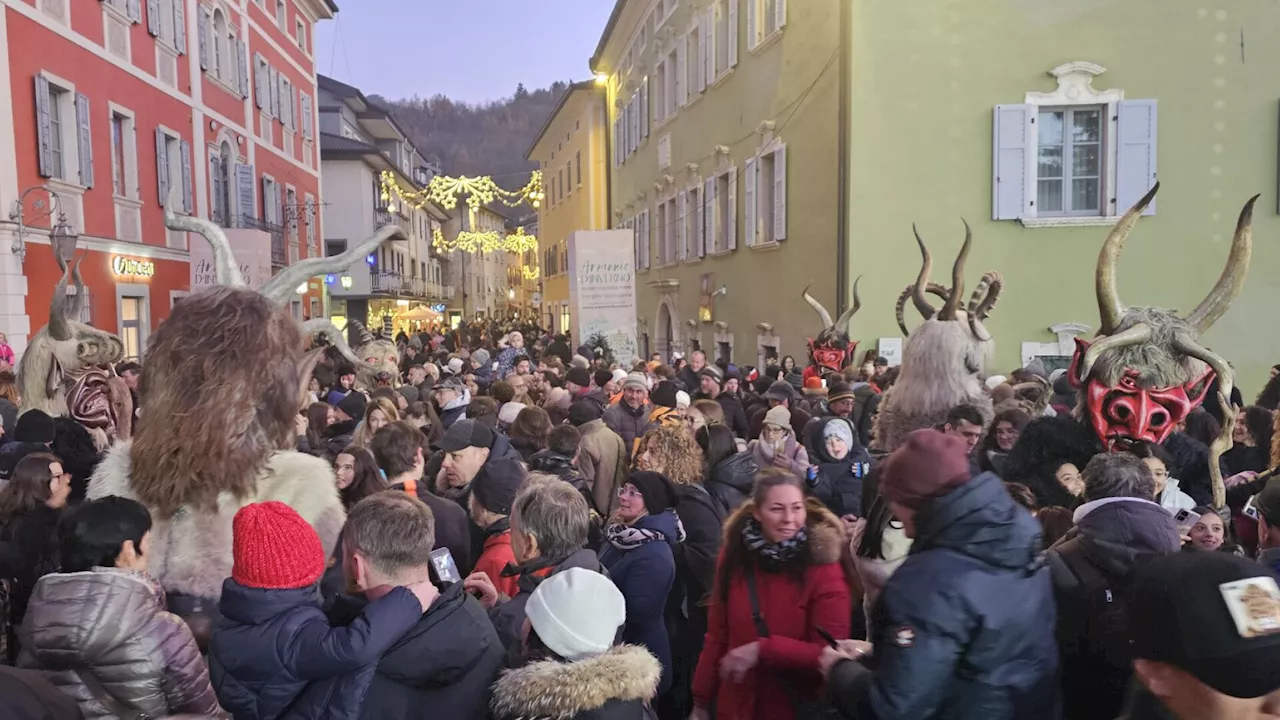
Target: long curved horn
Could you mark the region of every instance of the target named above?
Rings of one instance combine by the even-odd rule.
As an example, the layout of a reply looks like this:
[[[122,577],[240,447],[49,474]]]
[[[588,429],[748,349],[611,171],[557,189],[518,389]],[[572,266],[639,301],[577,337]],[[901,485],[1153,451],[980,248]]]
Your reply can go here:
[[[56,341],[65,341],[72,338],[72,331],[66,313],[66,291],[71,272],[70,266],[64,268],[63,274],[56,284],[51,302],[49,320],[46,328],[47,336]]]
[[[79,322],[83,314],[83,310],[86,300],[86,295],[84,283],[79,268],[80,263],[83,255],[76,258],[72,266],[72,278],[76,293],[67,311],[67,315],[68,319],[74,322]]]
[[[264,285],[260,292],[275,303],[284,303],[293,295],[298,287],[318,275],[345,270],[386,242],[396,238],[408,241],[408,237],[403,229],[394,225],[388,225],[380,228],[373,234],[345,252],[337,256],[310,258],[289,265]]]
[[[819,315],[823,324],[824,329],[832,328],[834,324],[829,313],[823,305],[809,294],[808,289],[812,286],[812,281],[805,287],[801,294],[803,298]]]
[[[860,275],[855,280],[853,287],[853,304],[836,320],[835,327],[840,330],[847,332],[849,324],[853,317],[861,309],[861,303],[858,291],[858,287],[861,277]]]
[[[971,230],[966,221],[962,217],[962,222],[965,227],[965,240],[953,266],[951,295],[938,316],[940,320],[956,320],[961,305],[964,288],[963,272],[971,245],[972,235]]]
[[[323,334],[342,356],[359,368],[362,368],[371,372],[377,372],[378,368],[360,359],[348,344],[343,333],[328,318],[317,318],[303,323],[303,330],[309,336],[313,334]]]
[[[931,254],[913,222],[913,231],[922,255],[922,266],[912,292],[912,299],[917,309],[926,320],[931,318],[938,312],[928,301],[924,295],[929,285],[929,277],[932,266]]]
[[[895,306],[895,316],[904,337],[910,334],[905,324],[904,309],[907,298],[913,294],[915,285],[908,285],[899,296]],[[945,301],[949,298],[949,293],[947,289],[936,283],[929,283],[927,290],[930,294],[937,296]]]
[[[1083,379],[1089,377],[1094,364],[1103,353],[1110,350],[1142,343],[1148,341],[1153,333],[1152,328],[1144,323],[1137,323],[1125,331],[1099,338],[1090,345],[1083,358],[1079,370],[1079,377]]]
[[[1003,287],[1002,276],[997,272],[992,271],[984,274],[974,291],[969,302],[967,313],[971,331],[977,340],[984,342],[991,340],[991,334],[986,330],[984,322],[993,308]]]
[[[1215,371],[1219,381],[1219,395],[1217,399],[1221,406],[1224,418],[1229,415],[1234,418],[1236,410],[1229,405],[1234,383],[1234,372],[1224,358],[1204,347],[1186,333],[1176,333],[1172,342],[1174,348],[1184,354],[1204,362]],[[1219,463],[1220,456],[1232,447],[1232,429],[1224,422],[1221,434],[1210,445],[1209,466],[1214,508],[1219,509],[1225,506],[1225,489]],[[1249,211],[1256,197],[1245,207]]]
[[[362,345],[373,341],[374,337],[370,331],[358,320],[350,320],[348,324],[354,326],[357,330],[359,334],[359,341]]]
[[[1205,298],[1186,319],[1203,334],[1226,312],[1230,305],[1238,296],[1245,281],[1252,251],[1251,223],[1254,204],[1260,196],[1255,194],[1245,205],[1240,213],[1226,266],[1214,287]]]
[[[178,231],[193,232],[202,236],[210,245],[213,251],[215,276],[219,284],[237,287],[244,287],[246,283],[231,249],[229,241],[223,229],[212,221],[192,216],[179,216],[172,210],[182,202],[177,185],[171,188],[165,204],[165,224],[167,228]]]
[[[1125,213],[1108,235],[1098,257],[1095,280],[1096,294],[1100,316],[1100,324],[1099,335],[1109,335],[1118,327],[1126,310],[1119,296],[1116,279],[1116,266],[1125,242],[1141,214],[1154,198],[1159,189],[1158,181],[1141,200]]]

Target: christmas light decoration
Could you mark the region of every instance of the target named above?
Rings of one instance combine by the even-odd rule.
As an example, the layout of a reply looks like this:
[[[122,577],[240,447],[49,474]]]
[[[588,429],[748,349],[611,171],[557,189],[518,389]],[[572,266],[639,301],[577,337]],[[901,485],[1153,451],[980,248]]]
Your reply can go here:
[[[533,266],[524,266],[522,269],[522,273],[525,280],[536,280],[540,275],[540,268],[535,265]]]
[[[465,195],[468,208],[469,227],[477,227],[477,213],[483,205],[499,201],[508,207],[515,207],[527,202],[536,210],[543,199],[541,171],[535,170],[524,187],[516,191],[509,191],[498,186],[490,176],[462,177],[435,176],[423,190],[408,190],[400,186],[391,170],[380,173],[381,200],[393,209],[397,200],[418,210],[433,202],[446,209],[453,209],[457,207],[459,197]],[[521,226],[514,234],[504,235],[496,231],[462,231],[452,240],[446,239],[438,227],[433,232],[433,248],[442,253],[457,250],[486,253],[500,251],[520,253],[537,248],[537,238],[532,235],[526,235]]]

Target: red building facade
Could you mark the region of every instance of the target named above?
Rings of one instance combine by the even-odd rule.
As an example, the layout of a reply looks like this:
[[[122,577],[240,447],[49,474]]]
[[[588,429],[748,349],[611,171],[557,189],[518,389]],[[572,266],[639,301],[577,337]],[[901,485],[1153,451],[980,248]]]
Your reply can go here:
[[[314,45],[314,23],[334,16],[333,0],[0,0],[0,38],[7,44],[0,56],[0,202],[14,221],[0,224],[0,329],[20,354],[29,335],[45,325],[59,272],[49,242],[50,223],[62,214],[76,233],[88,298],[84,319],[97,327],[121,333],[129,357],[140,357],[148,337],[192,287],[188,242],[205,242],[164,228],[164,205],[172,200],[177,213],[209,218],[251,242],[269,243],[274,268],[321,252]],[[309,318],[321,297],[318,282],[294,299],[293,312]]]

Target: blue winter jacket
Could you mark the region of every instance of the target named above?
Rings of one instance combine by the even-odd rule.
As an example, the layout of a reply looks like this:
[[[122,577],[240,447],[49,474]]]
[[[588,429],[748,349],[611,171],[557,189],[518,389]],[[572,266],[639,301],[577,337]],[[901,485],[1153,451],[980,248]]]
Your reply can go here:
[[[985,473],[922,508],[915,518],[915,539],[908,558],[889,579],[872,613],[876,630],[873,663],[841,661],[829,676],[832,694],[846,716],[866,720],[990,720],[1055,719],[1059,717],[1058,650],[1055,639],[1055,602],[1049,570],[1038,556],[1041,531],[1037,521],[1011,499],[997,475]]]
[[[623,631],[623,642],[643,646],[656,656],[662,665],[663,670],[659,693],[664,692],[672,680],[672,659],[669,639],[664,619],[664,613],[668,596],[675,578],[674,552],[679,543],[678,521],[674,512],[669,510],[660,514],[644,516],[634,523],[634,527],[661,532],[666,538],[665,542],[649,542],[628,550],[621,550],[606,540],[598,553],[598,557],[625,598],[626,604],[626,621]]]
[[[345,627],[332,627],[322,610],[316,585],[301,589],[269,590],[247,587],[229,579],[225,580],[219,606],[223,617],[212,636],[208,657],[211,681],[221,706],[237,720],[308,720],[320,718],[356,718],[380,656],[414,625],[424,613],[417,598],[405,588],[397,588],[366,607],[361,618]],[[304,689],[326,684],[341,688],[341,692],[310,692],[299,701]]]

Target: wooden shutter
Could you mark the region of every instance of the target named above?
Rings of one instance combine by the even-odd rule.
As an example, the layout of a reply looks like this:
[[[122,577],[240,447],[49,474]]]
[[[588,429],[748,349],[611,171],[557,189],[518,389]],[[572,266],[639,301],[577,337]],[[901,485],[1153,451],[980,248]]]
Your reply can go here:
[[[773,240],[778,241],[786,240],[786,145],[779,145],[774,154],[774,177],[766,180],[773,182],[774,195],[773,220]]]
[[[758,158],[753,158],[746,161],[743,180],[745,181],[744,194],[744,246],[749,247],[756,245],[758,236],[757,227],[757,206]]]
[[[678,40],[676,48],[675,89],[676,102],[678,107],[684,107],[688,102],[689,91],[687,79],[688,53],[688,35],[682,35]]]
[[[726,233],[727,249],[735,251],[737,244],[737,186],[738,178],[736,169],[730,169],[728,180],[727,216],[725,220],[727,228]]]
[[[696,186],[697,197],[692,208],[695,236],[693,240],[693,247],[692,258],[704,258],[706,240],[704,202],[705,196],[701,190],[704,186],[701,182]]]
[[[235,164],[235,175],[237,206],[237,211],[241,216],[250,217],[255,216],[254,166],[247,164]]]
[[[1031,166],[1035,162],[1034,133],[1035,107],[1028,105],[997,105],[994,110],[993,129],[993,220],[1008,220],[1035,216],[1034,195],[1035,181]]]
[[[272,186],[272,180],[264,175],[261,179],[262,189],[262,219],[266,222],[273,222],[272,213],[274,210],[274,206]]]
[[[786,23],[786,8],[787,4],[786,0],[775,0],[775,16],[776,20],[775,25],[778,29],[784,27]]]
[[[50,84],[43,76],[36,74],[35,79],[35,103],[37,111],[37,126],[39,165],[39,174],[43,177],[50,177],[54,176],[52,138]]]
[[[731,68],[736,66],[738,58],[738,43],[739,39],[738,20],[738,0],[726,0],[728,4],[728,15],[727,40],[729,44],[727,54],[728,66]],[[753,6],[755,0],[748,0]]]
[[[706,70],[705,75],[708,86],[717,78],[716,63],[716,14],[717,6],[714,2],[706,11],[704,22],[707,31],[704,43],[706,50]]]
[[[307,222],[306,241],[309,248],[315,244],[316,237],[317,215],[315,205],[315,198],[310,193],[306,193],[304,202],[305,204],[305,215]],[[425,277],[425,268],[422,275]]]
[[[759,43],[760,37],[759,37],[762,26],[761,20],[758,16],[757,10],[758,0],[747,0],[747,23],[748,49],[754,49]],[[735,0],[727,0],[732,3]]]
[[[199,63],[201,70],[207,71],[209,67],[209,53],[208,40],[209,30],[212,24],[209,11],[203,7],[198,8],[198,47]]]
[[[650,129],[650,105],[649,76],[645,75],[641,80],[640,93],[641,136],[642,137],[647,137]]]
[[[715,200],[716,180],[714,176],[705,182],[702,202],[704,209],[703,219],[704,227],[704,243],[699,257],[703,257],[708,252],[714,252],[718,249],[716,245],[716,207]]]
[[[247,46],[243,39],[236,39],[237,55],[237,70],[239,77],[239,89],[243,98],[247,98],[250,96],[249,87],[249,73],[250,69],[247,63]]]
[[[167,137],[163,130],[156,129],[156,149],[159,204],[163,208],[166,204],[168,195],[170,179],[168,175],[167,144]]]
[[[82,93],[76,93],[75,104],[77,124],[77,146],[78,150],[80,183],[86,188],[92,188],[94,184],[92,145],[92,139],[90,127],[90,105],[88,97]]]
[[[299,89],[290,84],[289,87],[289,94],[288,98],[289,104],[289,110],[290,130],[296,131],[298,126]]]
[[[688,241],[688,236],[686,228],[687,196],[687,192],[680,192],[677,196],[677,209],[675,221],[676,225],[676,259],[683,262],[688,256],[686,245]]]
[[[269,113],[276,118],[280,118],[280,76],[278,70],[268,64],[267,69],[269,105]]]
[[[146,0],[147,4],[147,21],[148,33],[152,36],[157,38],[160,34],[160,11],[159,4],[160,0]]]
[[[141,0],[127,0],[126,7],[127,16],[133,24],[140,24],[142,19]]]
[[[707,49],[709,45],[708,28],[705,14],[699,13],[696,20],[699,42],[698,57],[693,60],[697,65],[696,73],[697,77],[697,93],[704,93],[709,75],[707,68]]]
[[[186,54],[187,50],[187,31],[185,23],[185,8],[186,0],[161,0],[164,1],[173,1],[173,7],[175,50],[180,54]]]
[[[267,109],[268,105],[268,100],[265,90],[266,85],[265,74],[265,67],[261,54],[255,53],[253,57],[254,93],[256,106],[260,109]]]
[[[275,191],[274,197],[275,217],[275,223],[283,227],[285,223],[282,210],[282,203],[283,187],[279,182],[273,183]]]
[[[1122,100],[1119,105],[1117,134],[1118,138],[1116,163],[1117,175],[1117,188],[1114,211],[1118,214],[1125,212],[1140,200],[1157,181],[1157,100]],[[1142,215],[1154,215],[1157,209],[1154,198]]]
[[[309,139],[313,137],[313,128],[314,122],[311,96],[305,93],[301,95],[302,121],[303,125],[302,130],[302,134],[304,138]]]
[[[222,181],[220,167],[221,163],[218,149],[211,149],[209,156],[209,171],[211,194],[211,218],[224,224],[229,224],[229,217],[222,217],[224,213],[229,216],[229,209],[223,208],[220,202],[223,196]]]
[[[193,213],[192,171],[191,160],[191,147],[189,142],[184,140],[180,142],[183,202],[184,212],[189,214]]]

